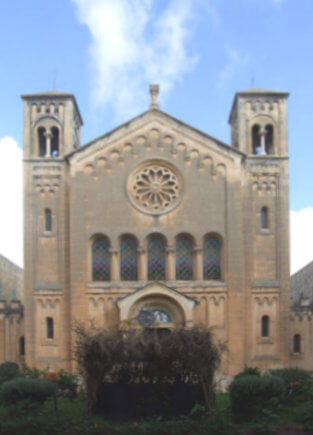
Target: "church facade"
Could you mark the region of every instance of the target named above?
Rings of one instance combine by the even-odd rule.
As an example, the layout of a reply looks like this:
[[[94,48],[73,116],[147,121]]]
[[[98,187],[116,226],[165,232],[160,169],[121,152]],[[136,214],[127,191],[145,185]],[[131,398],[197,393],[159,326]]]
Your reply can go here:
[[[158,86],[150,86],[151,104],[147,111],[126,123],[83,146],[80,142],[80,130],[83,122],[74,95],[55,91],[23,96],[24,111],[25,257],[24,273],[26,360],[28,365],[73,371],[73,352],[75,336],[72,326],[77,321],[104,328],[117,326],[121,322],[149,323],[150,327],[162,328],[185,327],[201,324],[213,327],[216,339],[228,343],[221,371],[233,375],[240,371],[244,365],[263,367],[289,366],[292,340],[290,332],[289,223],[289,192],[287,118],[287,93],[255,89],[236,93],[230,113],[231,145],[226,144],[161,111],[157,102]]]

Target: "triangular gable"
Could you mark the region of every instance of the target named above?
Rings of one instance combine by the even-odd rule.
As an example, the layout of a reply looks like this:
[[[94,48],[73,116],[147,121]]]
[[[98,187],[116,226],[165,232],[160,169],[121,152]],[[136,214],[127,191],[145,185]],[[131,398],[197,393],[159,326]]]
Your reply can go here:
[[[89,164],[91,165],[101,157],[104,165],[108,164],[110,160],[122,160],[124,151],[134,153],[135,146],[134,142],[150,147],[154,145],[161,148],[168,147],[173,154],[183,150],[186,161],[193,159],[198,159],[200,166],[202,161],[210,159],[214,162],[214,167],[223,161],[241,161],[244,154],[220,141],[192,127],[160,110],[153,109],[145,112],[122,125],[76,150],[67,156],[72,165],[84,166]]]

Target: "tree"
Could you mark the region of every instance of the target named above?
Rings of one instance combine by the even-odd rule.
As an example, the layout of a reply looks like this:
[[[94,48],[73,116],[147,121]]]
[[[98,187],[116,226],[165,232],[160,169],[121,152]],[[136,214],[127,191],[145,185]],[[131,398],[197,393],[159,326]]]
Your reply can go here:
[[[85,381],[87,397],[87,411],[89,415],[93,413],[98,389],[106,377],[112,379],[122,379],[126,382],[139,382],[143,379],[147,382],[157,382],[170,383],[179,378],[183,382],[198,382],[201,386],[207,411],[211,412],[214,402],[214,388],[213,384],[214,374],[220,363],[222,353],[226,346],[214,343],[212,331],[204,327],[196,327],[189,329],[164,330],[141,328],[130,328],[110,329],[106,330],[93,328],[87,329],[81,325],[75,325],[76,337],[75,357],[79,370]]]

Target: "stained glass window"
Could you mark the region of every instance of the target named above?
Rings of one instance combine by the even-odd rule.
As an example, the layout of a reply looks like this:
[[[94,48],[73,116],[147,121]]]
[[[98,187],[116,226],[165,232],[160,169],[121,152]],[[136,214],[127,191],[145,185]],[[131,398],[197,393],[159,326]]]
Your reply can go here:
[[[103,237],[99,237],[95,239],[92,245],[92,277],[93,281],[110,281],[110,256],[109,249],[110,245],[108,240]]]
[[[205,280],[221,280],[221,241],[217,237],[213,236],[207,236],[204,241],[203,252],[203,275]]]
[[[131,236],[124,236],[121,241],[120,248],[120,266],[121,280],[133,281],[137,280],[137,271],[138,267],[137,252],[137,242],[135,238]]]
[[[154,235],[149,238],[148,245],[148,280],[165,280],[166,256],[164,239],[158,235]]]
[[[187,236],[182,235],[177,238],[176,245],[176,280],[193,280],[193,247],[192,240]]]

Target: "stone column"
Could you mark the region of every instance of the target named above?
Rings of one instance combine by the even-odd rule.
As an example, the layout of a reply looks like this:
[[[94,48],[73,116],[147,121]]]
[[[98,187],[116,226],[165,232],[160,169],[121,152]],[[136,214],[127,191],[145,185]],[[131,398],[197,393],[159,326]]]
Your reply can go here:
[[[51,157],[51,144],[52,134],[49,130],[48,132],[45,132],[44,134],[46,138],[46,152],[45,157],[48,158],[46,157]]]
[[[109,253],[110,251],[110,259],[111,277],[110,275],[111,281],[119,281],[120,279],[120,274],[118,258],[118,250],[114,248],[110,248]]]
[[[265,142],[266,130],[265,128],[261,128],[259,133],[260,139],[261,155],[266,155]]]
[[[196,245],[193,250],[194,254],[194,279],[197,280],[203,280],[203,252],[202,247],[201,247],[198,245]]]
[[[167,256],[166,267],[167,274],[166,272],[166,279],[169,280],[174,280],[176,279],[175,272],[175,264],[174,247],[172,246],[168,246],[166,249]]]
[[[137,249],[138,257],[138,280],[143,281],[147,280],[147,259],[146,250],[143,246],[139,246]]]

